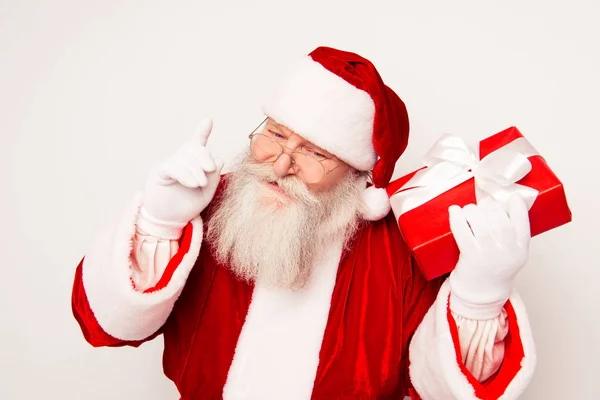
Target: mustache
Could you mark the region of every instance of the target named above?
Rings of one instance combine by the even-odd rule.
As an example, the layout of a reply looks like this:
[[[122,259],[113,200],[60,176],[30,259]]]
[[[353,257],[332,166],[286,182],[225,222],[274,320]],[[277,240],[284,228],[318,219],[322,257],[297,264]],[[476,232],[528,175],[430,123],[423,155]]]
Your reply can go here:
[[[270,183],[275,183],[289,196],[295,200],[308,205],[314,205],[320,202],[319,196],[310,191],[307,185],[301,179],[294,175],[290,175],[282,177],[278,177],[274,172],[272,166],[268,164],[257,163],[252,159],[247,159],[241,164],[240,168],[255,180]]]

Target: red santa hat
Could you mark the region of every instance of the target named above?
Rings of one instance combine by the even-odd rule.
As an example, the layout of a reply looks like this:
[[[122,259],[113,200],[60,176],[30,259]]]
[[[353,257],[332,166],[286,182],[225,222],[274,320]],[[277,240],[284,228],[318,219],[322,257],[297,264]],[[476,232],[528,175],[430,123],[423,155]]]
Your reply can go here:
[[[386,216],[391,209],[385,187],[389,184],[396,162],[407,146],[409,131],[408,114],[404,103],[393,90],[385,85],[373,64],[368,60],[356,54],[327,47],[319,47],[293,64],[268,97],[263,107],[265,114],[315,144],[333,154],[359,171],[372,171],[373,186],[365,189],[364,198],[366,208],[363,212],[363,218],[376,221]]]

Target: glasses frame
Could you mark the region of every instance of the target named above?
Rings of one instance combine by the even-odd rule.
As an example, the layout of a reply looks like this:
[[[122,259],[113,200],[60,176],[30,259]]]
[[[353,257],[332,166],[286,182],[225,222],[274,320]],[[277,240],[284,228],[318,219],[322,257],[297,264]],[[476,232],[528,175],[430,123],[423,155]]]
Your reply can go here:
[[[310,184],[317,184],[333,171],[342,165],[341,161],[334,168],[328,169],[323,164],[324,161],[331,160],[335,161],[333,157],[326,158],[322,160],[319,160],[314,157],[296,150],[293,150],[284,146],[271,138],[261,133],[255,133],[270,117],[266,117],[249,135],[248,137],[250,140],[250,149],[252,146],[252,141],[254,137],[259,136],[263,136],[277,144],[281,149],[280,153],[276,156],[275,160],[266,162],[257,160],[251,150],[252,157],[259,163],[264,164],[273,164],[285,153],[290,156],[291,163],[294,167],[297,165],[294,159],[293,154],[297,153],[303,156],[311,158],[319,163],[323,169],[324,173],[318,181],[309,183],[302,179],[305,183]],[[286,149],[291,153],[286,153]]]

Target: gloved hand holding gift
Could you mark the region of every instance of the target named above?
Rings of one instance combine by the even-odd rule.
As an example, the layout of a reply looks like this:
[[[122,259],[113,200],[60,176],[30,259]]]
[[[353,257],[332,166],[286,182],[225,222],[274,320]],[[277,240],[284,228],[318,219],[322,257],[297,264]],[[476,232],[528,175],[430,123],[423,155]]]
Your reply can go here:
[[[529,210],[531,237],[569,222],[571,217],[563,186],[542,157],[514,126],[479,142],[479,155],[469,148],[459,136],[443,135],[425,157],[425,167],[392,182],[387,188],[392,208],[404,238],[426,278],[432,279],[450,272],[454,269],[459,259],[459,249],[451,230],[448,209],[454,205],[463,207],[469,204],[476,204],[487,198],[494,199],[508,211],[509,199],[516,194],[523,198]]]

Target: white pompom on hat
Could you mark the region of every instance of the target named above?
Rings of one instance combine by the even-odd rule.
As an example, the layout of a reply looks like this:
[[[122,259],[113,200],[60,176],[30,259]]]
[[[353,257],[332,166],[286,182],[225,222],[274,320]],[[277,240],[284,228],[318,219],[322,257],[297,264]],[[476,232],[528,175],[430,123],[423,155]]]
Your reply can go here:
[[[265,114],[292,130],[311,142],[333,154],[356,169],[362,171],[372,171],[373,186],[365,189],[363,198],[366,209],[361,213],[364,219],[374,221],[385,217],[390,211],[389,199],[385,190],[392,176],[396,162],[407,146],[409,133],[409,121],[405,104],[394,91],[385,85],[373,64],[368,60],[356,54],[327,47],[319,47],[293,64],[268,97],[263,107]]]

